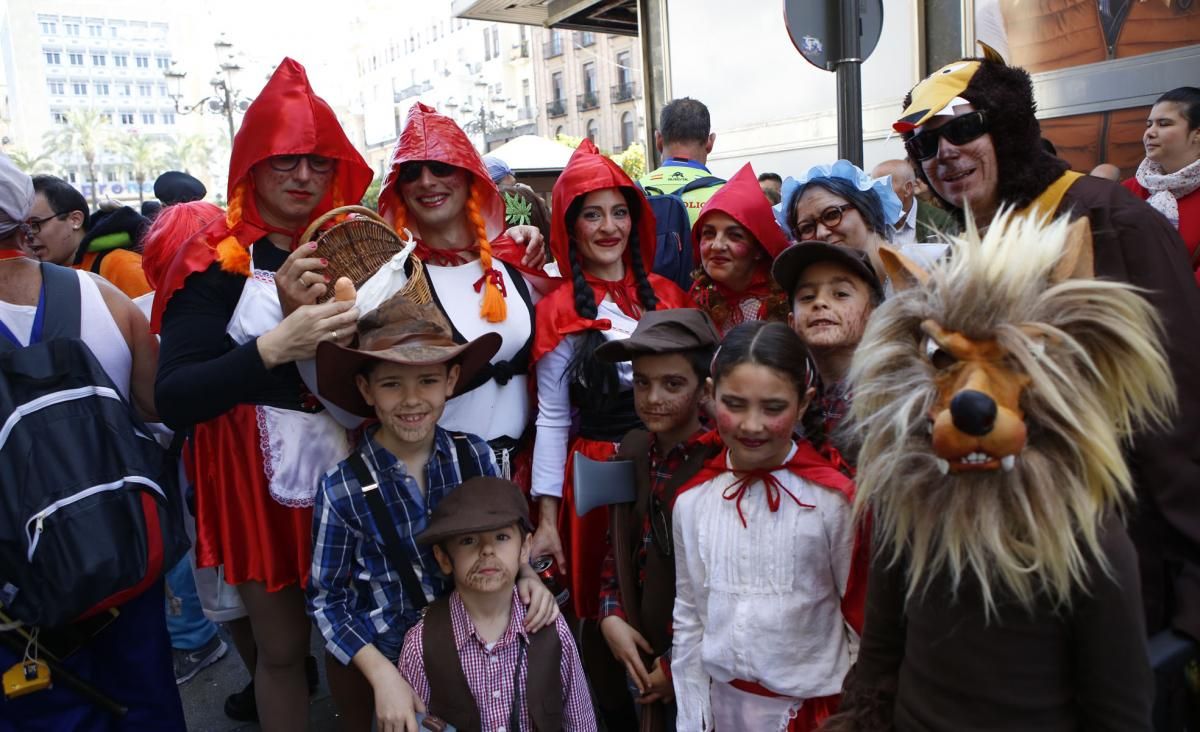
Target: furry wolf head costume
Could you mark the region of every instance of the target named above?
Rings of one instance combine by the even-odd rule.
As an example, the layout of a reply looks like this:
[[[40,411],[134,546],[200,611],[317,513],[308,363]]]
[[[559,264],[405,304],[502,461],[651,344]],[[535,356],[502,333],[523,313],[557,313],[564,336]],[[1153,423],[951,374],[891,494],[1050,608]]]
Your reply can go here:
[[[882,558],[908,562],[908,597],[918,596],[934,577],[948,572],[953,589],[969,574],[978,582],[989,614],[1000,599],[1030,608],[1041,595],[1060,607],[1070,605],[1073,591],[1087,586],[1088,560],[1103,556],[1097,541],[1098,524],[1132,495],[1131,477],[1122,453],[1123,442],[1143,423],[1164,423],[1173,408],[1175,389],[1159,340],[1161,327],[1154,309],[1128,284],[1092,279],[1092,244],[1087,220],[1047,222],[1001,212],[982,239],[973,225],[951,242],[952,254],[928,273],[895,251],[884,248],[881,255],[898,292],[876,311],[856,352],[850,373],[853,425],[859,445],[857,511],[873,515],[876,549]]]

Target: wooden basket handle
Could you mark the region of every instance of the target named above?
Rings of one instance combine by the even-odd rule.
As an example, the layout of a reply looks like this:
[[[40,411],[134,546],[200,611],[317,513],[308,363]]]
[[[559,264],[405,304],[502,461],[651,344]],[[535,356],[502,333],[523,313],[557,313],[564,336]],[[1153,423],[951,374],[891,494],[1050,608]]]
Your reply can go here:
[[[301,237],[300,244],[308,243],[320,226],[332,218],[344,214],[353,213],[365,216],[386,227],[391,230],[390,225],[376,212],[368,208],[358,205],[348,205],[335,208],[318,217],[310,224]]]

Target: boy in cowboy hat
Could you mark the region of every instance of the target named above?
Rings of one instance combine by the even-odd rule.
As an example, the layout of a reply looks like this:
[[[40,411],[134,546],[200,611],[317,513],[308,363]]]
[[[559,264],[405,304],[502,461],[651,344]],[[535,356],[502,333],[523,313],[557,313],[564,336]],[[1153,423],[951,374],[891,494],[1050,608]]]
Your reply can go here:
[[[447,597],[434,601],[419,623],[406,635],[399,665],[401,672],[432,713],[460,729],[569,730],[585,732],[598,729],[577,650],[565,620],[558,618],[554,627],[528,632],[525,611],[514,588],[519,568],[528,566],[532,531],[525,497],[515,483],[498,478],[480,476],[466,481],[435,510],[426,529],[417,538],[418,543],[431,547],[442,572],[453,577],[455,590]],[[547,702],[560,693],[561,705]]]
[[[418,547],[413,538],[424,529],[435,508],[471,476],[496,476],[497,470],[489,444],[475,435],[448,432],[437,425],[446,404],[496,352],[502,339],[490,332],[466,344],[455,343],[443,316],[433,304],[418,305],[399,296],[359,322],[359,346],[353,349],[328,341],[317,349],[316,365],[319,390],[326,399],[354,414],[379,420],[366,430],[358,449],[322,478],[314,506],[314,551],[308,595],[309,612],[327,642],[326,669],[334,699],[348,729],[370,729],[372,708],[382,730],[409,724],[415,729],[413,696],[395,667],[405,633],[417,620],[429,600],[446,594],[451,586],[428,548]],[[521,586],[521,598],[532,603],[526,620],[531,630],[553,621],[558,608],[530,567]]]

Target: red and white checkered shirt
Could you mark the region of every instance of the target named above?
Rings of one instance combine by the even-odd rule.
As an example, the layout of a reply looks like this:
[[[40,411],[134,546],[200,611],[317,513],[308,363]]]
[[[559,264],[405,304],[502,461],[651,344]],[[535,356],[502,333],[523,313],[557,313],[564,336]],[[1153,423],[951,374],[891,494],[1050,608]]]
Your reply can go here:
[[[504,633],[490,648],[478,635],[458,592],[454,590],[449,599],[452,630],[463,672],[480,712],[483,732],[530,732],[533,728],[528,712],[529,692],[537,699],[553,690],[527,688],[527,660],[521,663],[519,685],[521,690],[520,731],[508,730],[510,713],[513,705],[513,680],[519,655],[520,642],[530,640],[524,629],[526,610],[514,588],[510,621]],[[560,675],[563,699],[563,729],[568,732],[596,732],[597,723],[576,646],[565,621],[560,615],[555,626],[562,648]],[[423,618],[406,635],[398,665],[403,676],[427,706],[432,692],[425,672],[422,634],[424,625]]]

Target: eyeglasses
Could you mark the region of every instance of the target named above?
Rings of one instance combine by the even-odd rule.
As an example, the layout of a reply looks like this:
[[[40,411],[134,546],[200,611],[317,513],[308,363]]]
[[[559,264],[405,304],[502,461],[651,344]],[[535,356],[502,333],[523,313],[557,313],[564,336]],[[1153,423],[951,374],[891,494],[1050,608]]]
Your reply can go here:
[[[662,500],[651,490],[650,503],[650,512],[651,534],[653,541],[661,553],[666,557],[672,556],[673,542],[671,520],[667,515]]]
[[[46,217],[38,219],[30,219],[25,222],[25,227],[29,236],[35,236],[39,234],[43,225],[52,220],[62,218],[71,212],[65,212],[63,213],[56,213]]]
[[[829,230],[840,224],[846,210],[855,208],[851,203],[837,206],[830,206],[823,210],[815,217],[797,225],[794,232],[798,241],[809,240],[815,238],[818,222]]]
[[[439,178],[449,177],[457,170],[455,166],[439,161],[412,161],[402,165],[397,176],[398,183],[412,183],[420,177],[423,169],[428,168],[431,174]]]
[[[272,170],[279,172],[289,172],[295,170],[299,165],[301,160],[306,160],[310,170],[315,173],[326,173],[333,169],[336,162],[334,158],[310,154],[308,155],[279,155],[270,157],[267,161]]]
[[[912,157],[920,161],[930,159],[938,153],[939,139],[944,137],[947,141],[955,145],[963,145],[977,139],[988,132],[987,118],[984,111],[980,110],[959,116],[939,127],[916,134],[905,142],[906,149]]]

